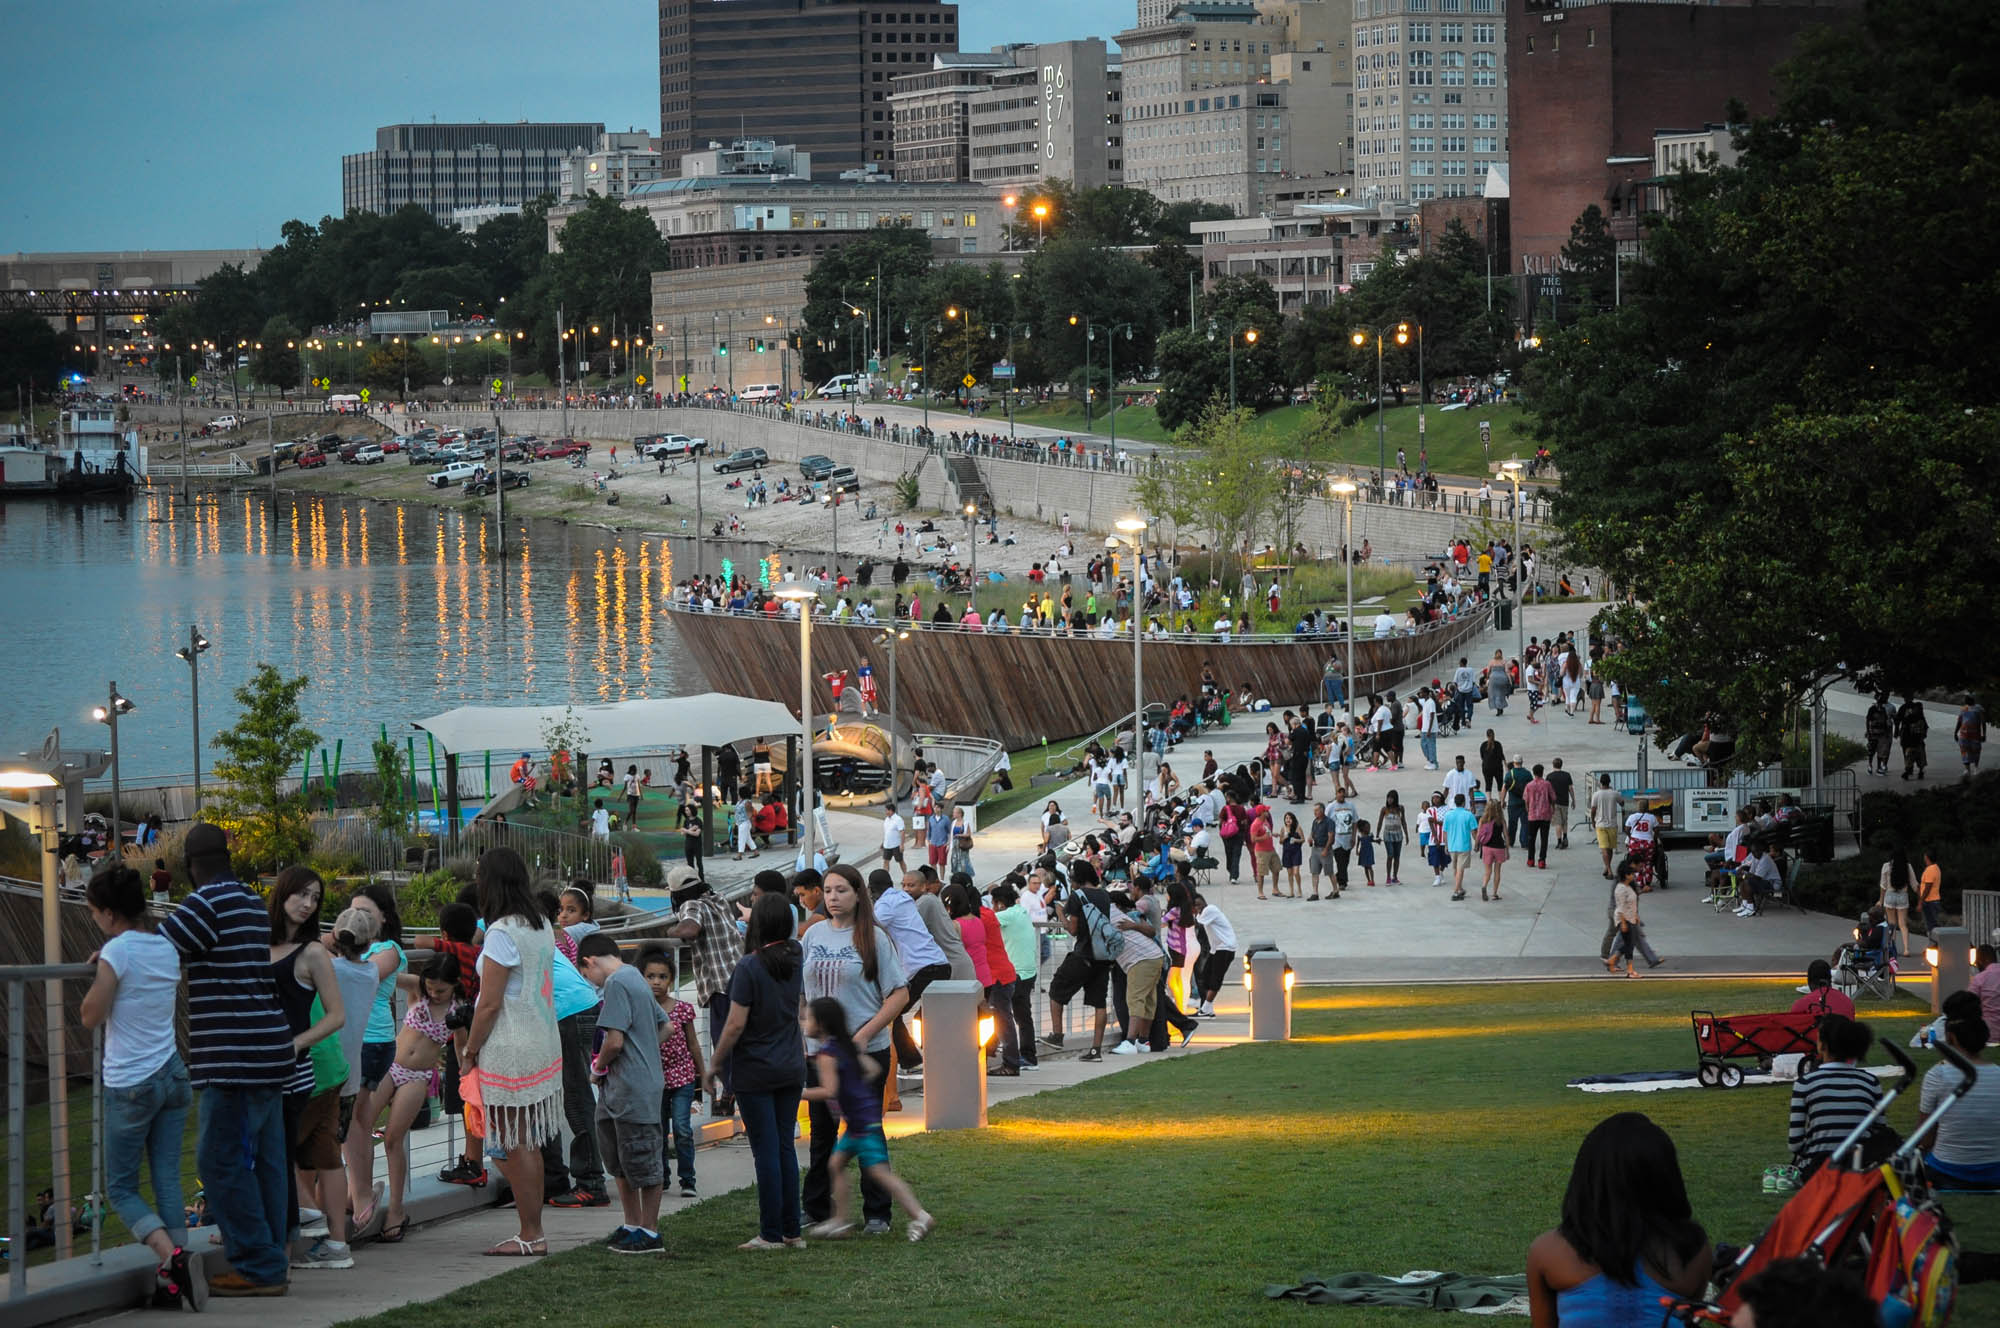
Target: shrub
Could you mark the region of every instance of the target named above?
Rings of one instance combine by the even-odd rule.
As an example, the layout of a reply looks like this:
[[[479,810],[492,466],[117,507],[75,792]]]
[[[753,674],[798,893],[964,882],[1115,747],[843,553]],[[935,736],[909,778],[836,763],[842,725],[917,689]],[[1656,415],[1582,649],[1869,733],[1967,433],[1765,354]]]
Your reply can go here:
[[[641,833],[627,831],[613,835],[613,842],[623,851],[628,882],[635,885],[658,886],[664,881],[664,869],[653,847]]]
[[[907,472],[898,476],[893,485],[896,498],[902,510],[910,510],[916,507],[920,498],[920,484],[916,472]]]
[[[476,879],[477,857],[470,854],[460,854],[445,859],[442,870],[451,875],[461,885],[471,883]]]
[[[2000,834],[2000,771],[1973,779],[1910,792],[1885,790],[1865,792],[1860,799],[1864,846],[1860,855],[1828,864],[1809,864],[1801,871],[1798,892],[1802,904],[1842,916],[1855,916],[1878,899],[1881,866],[1893,845],[1901,845],[1920,872],[1925,850],[1936,852],[1942,872],[1941,900],[1947,917],[1961,916],[1964,890],[2000,890],[2000,862],[1994,859],[1990,846]]]
[[[415,875],[397,889],[397,903],[406,925],[421,927],[435,927],[440,909],[457,898],[463,884],[449,870],[439,870]]]

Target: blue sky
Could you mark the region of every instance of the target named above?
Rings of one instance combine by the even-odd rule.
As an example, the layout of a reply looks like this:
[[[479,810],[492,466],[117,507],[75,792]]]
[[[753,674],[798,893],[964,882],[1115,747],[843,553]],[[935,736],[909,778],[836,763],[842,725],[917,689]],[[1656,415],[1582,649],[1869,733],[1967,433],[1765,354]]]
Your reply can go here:
[[[478,4],[429,0],[339,0],[319,5],[270,0],[4,0],[0,68],[5,130],[0,136],[0,251],[264,247],[293,216],[313,222],[340,209],[340,156],[372,148],[375,127],[408,120],[579,120],[658,131],[657,8],[650,0],[485,0]],[[974,51],[1007,41],[1110,37],[1134,21],[1133,0],[961,0],[961,48]]]

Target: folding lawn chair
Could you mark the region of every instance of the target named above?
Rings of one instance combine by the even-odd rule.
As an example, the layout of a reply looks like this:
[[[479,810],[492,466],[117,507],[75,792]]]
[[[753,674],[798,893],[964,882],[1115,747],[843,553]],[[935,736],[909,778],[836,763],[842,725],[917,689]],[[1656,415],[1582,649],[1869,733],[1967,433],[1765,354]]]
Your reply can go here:
[[[1869,997],[1886,1001],[1895,998],[1897,970],[1896,933],[1885,927],[1883,944],[1878,948],[1865,948],[1857,941],[1843,947],[1833,972],[1834,986],[1851,998]]]

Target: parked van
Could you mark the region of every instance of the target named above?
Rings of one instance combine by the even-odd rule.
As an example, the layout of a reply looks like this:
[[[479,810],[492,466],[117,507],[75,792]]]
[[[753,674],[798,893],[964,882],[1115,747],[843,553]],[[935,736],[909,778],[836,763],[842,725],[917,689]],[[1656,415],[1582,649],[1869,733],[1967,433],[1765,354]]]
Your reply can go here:
[[[363,404],[359,394],[333,394],[326,399],[326,410],[342,414],[356,414],[363,413]]]
[[[745,401],[777,401],[782,399],[783,393],[781,386],[775,383],[751,384],[738,393],[739,399]]]
[[[816,395],[822,398],[846,398],[866,392],[867,375],[855,373],[838,375],[830,379],[818,389]]]

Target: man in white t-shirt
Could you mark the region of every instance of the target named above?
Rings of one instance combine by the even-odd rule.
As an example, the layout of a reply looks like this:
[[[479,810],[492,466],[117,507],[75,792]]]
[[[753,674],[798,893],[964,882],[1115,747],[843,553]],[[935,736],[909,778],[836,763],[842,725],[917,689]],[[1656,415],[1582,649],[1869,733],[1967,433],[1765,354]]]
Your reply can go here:
[[[1632,844],[1644,843],[1650,846],[1655,838],[1658,820],[1651,812],[1642,807],[1626,818],[1625,827],[1628,842]]]
[[[1480,781],[1478,774],[1467,769],[1464,756],[1460,754],[1454,757],[1454,767],[1445,773],[1443,780],[1447,807],[1457,805],[1457,798],[1462,794],[1465,798],[1465,806],[1472,808],[1474,794],[1479,787]]]
[[[1420,747],[1428,770],[1438,770],[1437,751],[1438,709],[1436,700],[1430,689],[1424,689],[1418,695],[1418,728]]]
[[[882,826],[882,861],[885,868],[892,860],[902,869],[906,871],[907,867],[903,854],[905,823],[893,800],[886,805]]]

